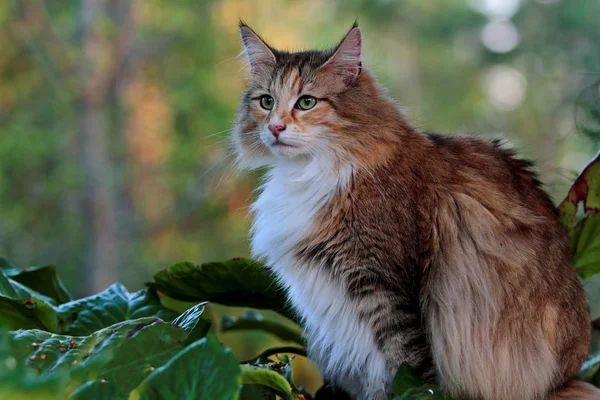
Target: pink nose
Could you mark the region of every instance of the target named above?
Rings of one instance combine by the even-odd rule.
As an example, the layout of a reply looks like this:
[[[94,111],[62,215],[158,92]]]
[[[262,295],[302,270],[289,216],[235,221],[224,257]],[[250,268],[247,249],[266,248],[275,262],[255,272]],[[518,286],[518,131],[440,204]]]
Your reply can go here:
[[[279,137],[280,133],[286,129],[286,125],[283,125],[280,124],[276,125],[268,125],[268,127],[272,134],[277,138]]]

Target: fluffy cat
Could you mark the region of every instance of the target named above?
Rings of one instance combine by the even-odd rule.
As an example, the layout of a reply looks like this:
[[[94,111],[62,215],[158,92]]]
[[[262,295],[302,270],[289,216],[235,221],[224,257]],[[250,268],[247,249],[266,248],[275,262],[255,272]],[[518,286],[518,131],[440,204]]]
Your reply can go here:
[[[310,357],[318,364],[326,380],[360,400],[383,399],[396,369],[405,362],[423,376],[437,380],[449,394],[465,399],[506,400],[563,399],[600,399],[600,390],[573,379],[587,354],[590,338],[590,324],[584,293],[573,268],[567,238],[553,205],[530,168],[532,163],[515,158],[512,150],[469,136],[428,134],[418,130],[406,120],[396,103],[384,95],[371,73],[361,63],[361,31],[356,24],[333,50],[289,53],[272,48],[244,23],[240,23],[241,36],[251,71],[251,79],[241,101],[233,136],[240,166],[247,168],[270,167],[253,207],[252,252],[271,266],[289,293],[290,300],[304,320]]]

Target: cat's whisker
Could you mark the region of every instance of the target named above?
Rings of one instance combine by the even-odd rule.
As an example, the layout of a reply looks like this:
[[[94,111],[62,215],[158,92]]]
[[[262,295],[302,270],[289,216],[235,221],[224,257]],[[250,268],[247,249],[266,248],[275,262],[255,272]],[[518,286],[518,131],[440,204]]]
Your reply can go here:
[[[205,139],[213,138],[212,137],[216,136],[233,131],[236,128],[234,127],[227,129],[222,131],[210,134],[202,137],[203,141]]]

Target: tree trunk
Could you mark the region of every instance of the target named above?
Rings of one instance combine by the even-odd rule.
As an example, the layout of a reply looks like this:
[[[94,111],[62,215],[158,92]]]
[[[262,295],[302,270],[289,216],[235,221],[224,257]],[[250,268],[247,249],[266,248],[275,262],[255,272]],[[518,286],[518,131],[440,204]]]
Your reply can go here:
[[[120,257],[116,206],[112,175],[112,168],[109,151],[109,140],[105,114],[108,90],[114,70],[105,64],[111,52],[108,39],[102,36],[101,24],[108,18],[108,5],[106,0],[81,0],[82,58],[80,69],[82,84],[81,104],[79,131],[79,141],[81,148],[81,166],[86,185],[83,200],[83,208],[87,226],[88,256],[84,268],[83,291],[87,293],[103,290],[118,278],[118,266]]]

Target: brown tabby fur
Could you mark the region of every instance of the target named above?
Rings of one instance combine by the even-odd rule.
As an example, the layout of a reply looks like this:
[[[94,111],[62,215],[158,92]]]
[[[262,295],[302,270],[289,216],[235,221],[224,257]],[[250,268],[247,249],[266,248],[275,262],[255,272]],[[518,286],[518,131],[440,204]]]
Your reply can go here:
[[[349,161],[355,166],[347,185],[339,189],[316,214],[309,233],[295,247],[293,258],[301,268],[322,268],[342,286],[360,321],[367,321],[377,346],[387,358],[388,380],[401,363],[408,363],[425,377],[434,376],[449,394],[466,399],[505,400],[600,399],[600,391],[578,381],[569,381],[578,371],[589,349],[590,323],[583,290],[574,271],[566,233],[557,220],[557,212],[531,169],[532,163],[516,158],[513,151],[472,136],[421,133],[406,120],[395,103],[384,95],[371,73],[360,65],[356,78],[321,67],[337,50],[294,53],[281,52],[267,47],[253,66],[253,77],[240,107],[235,138],[242,161],[273,157],[256,133],[266,125],[264,114],[252,98],[265,91],[276,94],[281,103],[307,92],[321,100],[319,108],[303,114],[284,108],[274,110],[288,126],[295,125],[300,135],[315,128],[326,129],[335,168]],[[242,38],[261,40],[242,24]],[[360,398],[374,398],[381,394],[366,391]]]

